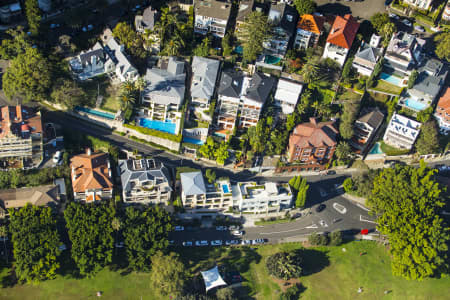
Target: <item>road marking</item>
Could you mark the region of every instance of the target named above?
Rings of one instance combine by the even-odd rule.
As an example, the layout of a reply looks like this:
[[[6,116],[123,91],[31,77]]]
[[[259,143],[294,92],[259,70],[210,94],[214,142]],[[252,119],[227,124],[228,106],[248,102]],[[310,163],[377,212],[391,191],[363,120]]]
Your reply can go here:
[[[304,228],[311,229],[316,229],[319,227],[315,224],[313,224]]]
[[[323,220],[319,220],[321,221],[319,222],[322,227],[328,227],[327,223]]]
[[[360,221],[362,222],[366,222],[370,223],[377,224],[376,222],[366,219],[365,220],[361,214],[360,216]]]
[[[366,207],[358,203],[355,203],[358,207],[366,211],[370,211],[371,210]]]
[[[333,202],[333,208],[337,211],[342,214],[344,214],[348,211],[347,210],[344,206],[340,204],[335,202],[334,204]]]

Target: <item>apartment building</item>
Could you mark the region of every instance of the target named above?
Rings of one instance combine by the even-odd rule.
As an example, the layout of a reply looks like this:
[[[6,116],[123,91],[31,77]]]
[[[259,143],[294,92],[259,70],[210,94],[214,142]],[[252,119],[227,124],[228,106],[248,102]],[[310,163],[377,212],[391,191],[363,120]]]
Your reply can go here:
[[[315,47],[318,42],[320,37],[324,31],[325,17],[321,16],[313,15],[309,14],[301,15],[297,25],[296,36],[295,35],[294,47],[300,49],[306,49],[310,47]]]
[[[404,0],[403,2],[406,4],[419,8],[424,10],[428,10],[431,8],[431,4],[432,4],[434,0]]]
[[[361,116],[356,120],[353,127],[354,129],[354,135],[350,141],[350,145],[354,148],[355,152],[359,154],[363,154],[372,140],[382,123],[384,118],[384,114],[377,108],[374,108],[369,111],[362,112]]]
[[[448,0],[447,3],[445,7],[443,12],[442,13],[442,19],[443,21],[448,22],[450,21],[450,3]]]
[[[285,183],[267,182],[263,184],[258,184],[255,182],[238,182],[237,184],[232,186],[233,200],[234,204],[233,204],[235,212],[237,210],[242,213],[266,214],[279,212],[283,210],[291,208],[293,205],[293,196],[289,184]]]
[[[42,160],[43,152],[43,132],[40,112],[36,112],[31,108],[20,105],[15,106],[5,106],[1,107],[0,124],[0,169],[17,168],[26,168],[37,167]]]
[[[445,92],[444,94],[439,100],[437,104],[436,110],[434,115],[438,122],[438,124],[440,128],[440,132],[443,134],[448,135],[450,131],[450,87],[447,87]]]
[[[211,100],[214,94],[218,73],[219,73],[220,61],[206,58],[202,57],[194,56],[192,62],[192,72],[191,95],[192,99],[191,103],[194,107],[198,107],[202,109],[208,109]]]
[[[315,118],[310,118],[310,122],[297,125],[290,136],[287,152],[289,162],[297,162],[298,164],[303,166],[302,169],[309,170],[320,170],[325,169],[327,163],[331,162],[337,143],[337,137],[338,131],[335,127],[333,122],[320,122],[319,124]]]
[[[404,149],[411,149],[415,142],[419,134],[420,130],[421,123],[418,122],[398,114],[394,113],[388,125],[383,138],[383,141],[387,144],[397,148]]]
[[[231,210],[233,205],[231,186],[228,179],[220,179],[212,183],[205,181],[201,171],[196,172],[180,173],[181,185],[181,198],[184,208],[192,212],[210,211],[219,212],[226,212]]]
[[[381,41],[381,37],[377,35],[373,34],[369,43],[369,44],[363,42],[355,55],[352,65],[361,75],[370,76],[372,73],[376,65],[381,57],[383,52],[383,48],[379,47],[380,41]]]
[[[122,187],[123,192],[122,193],[124,203],[157,204],[167,205],[170,199],[172,190],[171,185],[169,171],[164,165],[163,163],[150,159],[129,159],[125,160],[119,160],[119,168]]]
[[[112,199],[113,193],[112,172],[108,154],[99,152],[95,153],[88,148],[85,153],[73,156],[70,163],[72,184],[74,200],[90,203],[97,201]]]
[[[299,98],[302,91],[303,85],[299,83],[293,82],[286,79],[280,79],[278,82],[276,91],[274,97],[274,105],[281,108],[283,114],[287,115],[293,113],[297,104]]]
[[[218,92],[218,101],[217,105],[219,109],[218,110],[217,123],[218,127],[222,130],[227,130],[232,132],[235,126],[241,98],[244,85],[244,77],[243,73],[234,71],[224,71],[221,77]]]
[[[225,0],[220,1],[218,0],[194,0],[194,13],[195,15],[194,32],[205,35],[209,32],[216,37],[223,38],[225,34],[232,7],[231,1]]]
[[[348,14],[343,17],[339,16],[336,17],[329,34],[327,40],[322,58],[330,58],[336,61],[340,66],[344,65],[348,53],[351,48],[359,28],[359,24],[353,16]]]

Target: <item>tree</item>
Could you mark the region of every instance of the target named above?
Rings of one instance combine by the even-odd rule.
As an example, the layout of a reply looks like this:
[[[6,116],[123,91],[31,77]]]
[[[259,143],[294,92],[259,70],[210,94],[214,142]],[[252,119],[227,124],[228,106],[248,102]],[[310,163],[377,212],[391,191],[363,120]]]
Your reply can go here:
[[[175,34],[172,39],[171,39],[167,42],[163,52],[170,56],[178,56],[180,53],[180,49],[185,46],[185,44],[181,37],[177,34]]]
[[[416,81],[419,74],[417,70],[413,70],[410,75],[408,81],[408,89],[411,89],[414,85],[415,81]]]
[[[302,271],[301,262],[302,264],[302,259],[298,252],[290,251],[292,252],[278,252],[268,257],[266,261],[266,266],[269,274],[279,279],[288,280],[292,278],[297,278],[301,276]]]
[[[350,160],[352,152],[351,149],[350,145],[346,142],[345,141],[341,141],[337,146],[335,152],[338,161],[346,163]]]
[[[300,176],[294,176],[289,182],[290,186],[296,191],[297,191],[297,195],[295,204],[297,208],[303,208],[305,205],[307,197],[307,192],[309,188],[309,186],[306,179]]]
[[[15,29],[9,29],[5,32],[12,38],[10,39],[3,39],[0,48],[0,58],[7,60],[13,59],[19,55],[25,53],[26,49],[32,47],[31,41],[29,37],[24,30],[22,26],[19,26]]]
[[[379,33],[383,38],[383,46],[386,47],[387,47],[390,41],[392,36],[397,30],[396,26],[393,22],[389,22],[385,24],[384,25],[380,31]]]
[[[41,15],[41,11],[39,7],[38,0],[26,0],[25,3],[25,13],[30,31],[34,36],[38,35],[39,33],[40,25],[42,17]]]
[[[228,147],[229,146],[227,142],[223,141],[219,146],[215,152],[216,162],[219,164],[224,165],[225,161],[227,160],[229,156]]]
[[[5,253],[6,263],[8,263],[8,252],[6,246],[6,240],[8,236],[8,228],[6,224],[0,226],[0,236],[3,240],[4,252]]]
[[[172,252],[165,256],[161,251],[157,251],[151,258],[151,264],[150,283],[153,289],[160,295],[166,298],[163,299],[178,299],[182,294],[187,276],[187,272],[184,265],[180,260],[178,254]]]
[[[72,246],[71,252],[72,257],[78,268],[81,275],[91,276],[104,266],[112,261],[112,257],[114,240],[112,236],[113,229],[112,222],[115,215],[115,210],[113,206],[108,203],[102,203],[98,204],[94,203],[88,204],[89,203],[70,202],[64,211],[64,216],[68,233]]]
[[[354,131],[353,126],[359,110],[359,102],[351,101],[346,101],[344,104],[342,117],[341,118],[339,126],[339,131],[342,137],[347,140],[351,138],[354,134]]]
[[[66,106],[70,110],[74,109],[76,105],[77,106],[83,105],[86,98],[85,92],[79,87],[75,81],[71,80],[64,79],[59,82],[53,90],[51,94],[51,98],[56,102]]]
[[[311,245],[318,246],[324,246],[328,244],[329,240],[328,241],[328,236],[325,234],[321,234],[313,233],[308,237],[308,241]]]
[[[434,40],[436,44],[436,48],[435,52],[437,56],[441,59],[446,59],[449,63],[450,61],[450,32],[446,32],[442,33],[438,34],[440,35],[435,36]]]
[[[216,148],[216,144],[213,138],[209,136],[210,137],[207,137],[206,143],[202,145],[199,149],[199,151],[200,155],[209,159],[215,158],[214,157],[215,150]]]
[[[332,246],[338,246],[343,243],[341,242],[343,241],[342,232],[340,231],[334,231],[332,232],[331,233],[329,238],[330,238],[329,244]]]
[[[165,250],[169,244],[168,239],[168,233],[172,230],[171,219],[168,213],[163,208],[157,207],[149,207],[144,210],[127,206],[123,233],[129,267],[134,270],[146,271],[149,270],[151,257],[159,250]]]
[[[268,39],[270,32],[268,29],[269,25],[267,22],[267,17],[261,12],[255,11],[248,15],[237,34],[238,39],[241,41],[243,48],[243,59],[246,61],[254,61],[259,53],[261,53],[263,49],[263,42]]]
[[[319,70],[320,70],[318,58],[312,58],[305,63],[299,73],[303,78],[303,81],[307,83],[311,83],[316,80],[319,79]]]
[[[294,6],[295,6],[297,10],[299,15],[301,16],[305,14],[312,14],[315,10],[315,2],[312,0],[294,0]]]
[[[27,101],[36,100],[40,101],[46,99],[46,94],[51,84],[50,65],[38,50],[33,48],[27,48],[25,52],[20,54],[12,60],[10,67],[6,71],[3,78],[3,88],[6,96],[11,99],[15,96],[22,96]]]
[[[232,300],[236,299],[236,296],[232,287],[226,287],[222,288],[221,287],[218,291],[217,289],[216,296],[217,300]]]
[[[223,51],[223,56],[226,57],[230,56],[232,53],[232,38],[230,34],[228,32],[224,37],[221,42],[221,44]]]
[[[344,80],[348,80],[351,73],[352,69],[353,58],[349,58],[346,62],[343,68],[342,73],[341,75]]]
[[[377,32],[380,32],[385,24],[391,22],[387,13],[376,13],[370,18],[370,22],[371,22],[374,28]]]
[[[417,151],[420,155],[440,153],[439,134],[439,130],[437,125],[435,119],[432,118],[421,127],[421,130],[415,146]]]
[[[119,42],[124,45],[131,55],[140,58],[146,58],[146,52],[144,48],[144,42],[142,36],[138,34],[133,29],[130,25],[125,22],[119,22],[115,27],[112,32],[114,38],[118,39]]]
[[[448,270],[448,245],[450,238],[448,226],[439,214],[445,204],[444,191],[434,179],[435,170],[429,169],[422,160],[419,168],[397,165],[393,168],[384,168],[374,180],[372,193],[367,202],[374,214],[378,216],[377,221],[377,229],[382,234],[387,235],[390,246],[392,274],[415,280],[421,280],[427,277],[434,276],[439,273]]]
[[[50,207],[39,207],[28,204],[18,210],[14,209],[9,209],[10,217],[10,229],[12,238],[14,258],[15,258],[14,269],[17,276],[20,281],[35,282],[54,278],[59,265],[58,261],[60,241],[56,226],[56,219]]]
[[[288,288],[285,292],[281,294],[279,300],[298,300],[301,292],[302,292],[302,288],[301,284],[295,284]]]
[[[205,37],[202,41],[202,43],[197,46],[194,50],[193,54],[195,55],[193,56],[207,57],[209,54],[210,46],[211,42],[209,38],[207,37]]]
[[[216,174],[214,170],[212,169],[207,169],[205,173],[205,177],[207,178],[209,183],[211,184],[215,182],[216,178]]]

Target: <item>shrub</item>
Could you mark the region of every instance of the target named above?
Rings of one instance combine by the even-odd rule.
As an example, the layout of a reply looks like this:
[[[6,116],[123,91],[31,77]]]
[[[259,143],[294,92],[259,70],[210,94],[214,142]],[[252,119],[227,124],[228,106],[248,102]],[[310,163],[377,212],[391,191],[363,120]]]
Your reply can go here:
[[[353,191],[354,187],[352,178],[346,178],[343,183],[343,187],[345,192],[347,193],[351,193]]]
[[[342,244],[343,237],[342,236],[342,232],[340,231],[333,231],[330,235],[330,239],[329,244],[332,246],[338,246],[338,245]]]
[[[297,252],[279,252],[274,254],[267,258],[266,265],[269,274],[275,277],[280,279],[287,280],[294,278],[300,277],[302,271],[301,264],[302,260],[300,256]]]
[[[327,235],[323,234],[312,233],[308,238],[308,240],[311,245],[318,246],[324,246],[328,244],[329,240]]]
[[[281,294],[279,299],[282,300],[295,300],[299,299],[300,293],[302,292],[302,288],[301,284],[297,284],[288,288],[285,292]]]

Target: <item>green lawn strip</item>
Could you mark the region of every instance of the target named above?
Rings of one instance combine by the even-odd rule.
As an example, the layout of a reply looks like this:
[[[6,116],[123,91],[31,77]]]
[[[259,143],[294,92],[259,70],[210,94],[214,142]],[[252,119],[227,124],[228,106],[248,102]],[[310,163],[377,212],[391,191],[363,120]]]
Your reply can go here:
[[[346,89],[344,93],[340,94],[339,95],[337,98],[339,100],[357,100],[361,99],[362,95],[354,92],[350,89]]]
[[[404,155],[409,153],[410,151],[411,150],[399,149],[398,149],[389,145],[388,145],[382,141],[380,143],[381,150],[387,155],[390,156]]]
[[[402,88],[388,83],[380,79],[377,82],[376,86],[375,86],[371,89],[381,91],[398,95],[401,93]]]
[[[262,220],[258,221],[254,221],[255,225],[268,225],[272,224],[287,223],[295,221],[295,219],[291,219],[289,218],[288,219],[284,219],[270,220],[266,220],[262,221]]]

